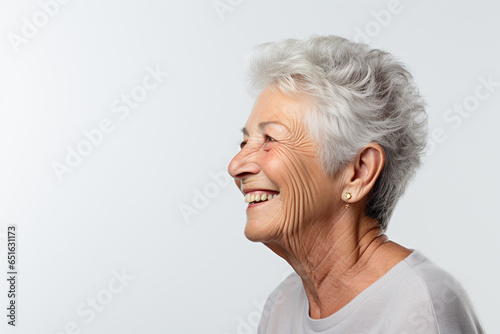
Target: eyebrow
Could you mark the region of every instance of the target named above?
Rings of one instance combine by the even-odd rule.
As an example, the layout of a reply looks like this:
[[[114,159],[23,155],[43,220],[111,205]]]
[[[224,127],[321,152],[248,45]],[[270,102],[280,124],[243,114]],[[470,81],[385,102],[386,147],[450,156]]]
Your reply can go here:
[[[262,129],[266,129],[264,128],[271,124],[275,124],[280,125],[286,128],[287,128],[285,125],[280,122],[276,121],[266,121],[268,122],[263,122],[259,123],[259,128]],[[249,132],[248,131],[244,126],[241,130],[241,131],[244,135],[249,136]]]

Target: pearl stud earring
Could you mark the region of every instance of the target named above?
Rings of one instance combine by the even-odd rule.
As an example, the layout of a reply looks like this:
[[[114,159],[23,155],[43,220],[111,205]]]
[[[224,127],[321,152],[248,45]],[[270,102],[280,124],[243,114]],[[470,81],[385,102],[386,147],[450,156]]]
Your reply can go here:
[[[351,193],[347,192],[346,191],[345,198],[346,201],[352,198],[352,197]],[[346,204],[345,206],[346,210],[349,206],[349,204]]]

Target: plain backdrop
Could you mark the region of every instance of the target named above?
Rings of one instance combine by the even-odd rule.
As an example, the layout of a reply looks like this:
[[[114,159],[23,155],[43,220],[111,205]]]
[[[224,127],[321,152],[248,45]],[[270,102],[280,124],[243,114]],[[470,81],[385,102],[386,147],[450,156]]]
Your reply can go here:
[[[263,301],[291,270],[287,263],[263,246],[244,238],[245,202],[226,172],[228,163],[238,151],[241,130],[254,102],[247,92],[244,74],[246,60],[255,44],[287,38],[306,38],[316,34],[333,34],[362,41],[392,53],[410,68],[428,104],[432,143],[424,164],[398,205],[388,229],[390,239],[419,251],[454,275],[465,286],[487,333],[500,333],[498,300],[500,296],[500,228],[498,223],[500,91],[500,5],[493,1],[307,1],[219,0],[192,1],[44,0],[38,1],[0,0],[0,268],[7,273],[6,226],[16,223],[18,244],[17,329],[7,325],[7,280],[0,279],[1,333],[255,333]]]

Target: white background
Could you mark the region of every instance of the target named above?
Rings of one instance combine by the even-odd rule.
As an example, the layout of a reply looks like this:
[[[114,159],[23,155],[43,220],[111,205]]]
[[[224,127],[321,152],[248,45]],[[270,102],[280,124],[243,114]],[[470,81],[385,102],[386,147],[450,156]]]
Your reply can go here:
[[[242,196],[231,182],[214,183],[212,175],[227,176],[227,164],[237,152],[243,126],[253,103],[247,94],[243,73],[247,55],[256,44],[287,38],[306,38],[314,34],[335,34],[354,39],[358,30],[365,31],[372,46],[387,50],[409,65],[427,102],[431,129],[439,129],[441,141],[428,157],[398,207],[387,232],[392,240],[419,251],[453,274],[465,286],[487,333],[500,333],[497,302],[500,296],[500,228],[498,223],[500,91],[500,21],[498,17],[500,5],[493,1],[400,1],[396,11],[379,23],[381,10],[387,10],[389,1],[258,1],[220,0],[229,7],[216,11],[213,1],[118,1],[74,0],[60,6],[45,23],[37,1],[4,0],[0,1],[0,267],[6,276],[6,225],[18,224],[18,327],[14,330],[6,325],[7,281],[0,280],[1,333],[254,333],[260,305],[291,268],[263,245],[251,243],[244,238],[245,206]],[[51,164],[65,162],[68,147],[74,149],[86,139],[82,131],[95,129],[103,119],[109,119],[115,128],[59,182]],[[149,69],[159,68],[169,74],[122,120],[111,105],[140,86]],[[443,119],[455,104],[473,103],[476,88],[488,77],[496,83],[489,95],[457,121]],[[35,15],[41,27],[15,48],[11,41]],[[133,277],[123,287],[113,279],[115,269]],[[94,298],[104,303],[90,320],[88,301]],[[192,207],[198,212],[184,219],[180,208]],[[206,191],[212,196],[203,203],[197,193]],[[77,312],[78,306],[87,310],[86,316]]]

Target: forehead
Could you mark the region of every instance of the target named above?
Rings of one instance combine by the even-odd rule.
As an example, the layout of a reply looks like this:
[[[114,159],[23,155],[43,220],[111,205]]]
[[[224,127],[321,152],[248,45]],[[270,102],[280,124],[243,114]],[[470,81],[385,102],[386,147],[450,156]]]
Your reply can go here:
[[[245,128],[248,129],[254,128],[262,123],[266,123],[275,124],[271,122],[283,124],[287,128],[295,127],[303,121],[304,117],[304,112],[308,105],[307,101],[287,95],[278,89],[274,90],[267,88],[260,93],[255,102],[251,113],[246,123]]]

